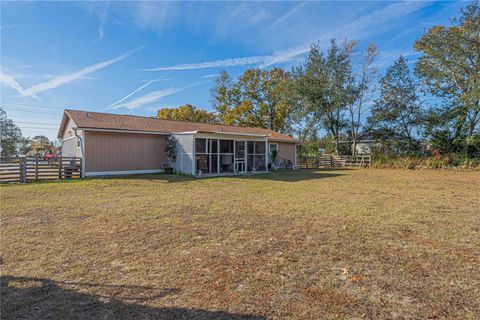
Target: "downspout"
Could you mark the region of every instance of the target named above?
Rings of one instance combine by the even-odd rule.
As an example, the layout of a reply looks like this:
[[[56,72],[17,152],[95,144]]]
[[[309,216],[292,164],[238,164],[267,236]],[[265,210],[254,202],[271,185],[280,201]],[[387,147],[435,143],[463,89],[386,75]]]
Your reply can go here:
[[[77,128],[73,128],[75,136],[80,140],[81,158],[82,158],[81,165],[82,163],[81,177],[83,178],[85,175],[85,166],[84,149],[84,139],[78,134],[77,130],[78,130]]]

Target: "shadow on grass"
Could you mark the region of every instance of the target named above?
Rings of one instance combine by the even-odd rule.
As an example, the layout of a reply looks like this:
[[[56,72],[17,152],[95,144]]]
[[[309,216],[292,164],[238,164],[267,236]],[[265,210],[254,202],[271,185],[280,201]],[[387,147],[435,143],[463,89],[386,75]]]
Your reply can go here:
[[[200,178],[184,174],[165,174],[161,173],[136,175],[109,176],[99,177],[90,177],[82,179],[60,180],[50,180],[30,181],[26,184],[72,183],[91,180],[147,180],[152,182],[171,183],[177,183],[215,179],[222,178],[226,178],[252,180],[265,180],[289,182],[295,182],[320,179],[329,178],[333,178],[339,176],[344,175],[349,171],[359,169],[341,168],[327,168],[325,169],[312,169],[286,170],[279,170],[274,172],[253,174],[228,175],[212,176],[205,176]],[[19,183],[13,183],[11,184],[1,184],[4,185],[19,185]]]
[[[216,179],[233,179],[256,180],[264,180],[292,182],[330,178],[345,175],[348,171],[356,169],[342,168],[330,168],[328,169],[311,169],[289,170],[279,170],[274,172],[253,174],[230,175],[210,176],[205,176],[200,178],[182,174],[174,174],[170,175],[164,174],[135,175],[125,176],[117,176],[97,178],[91,178],[96,179],[145,180],[156,181],[170,183],[193,181],[198,181]]]
[[[1,313],[2,319],[197,319],[201,320],[212,319],[266,319],[265,317],[245,314],[234,314],[221,311],[210,311],[206,310],[169,307],[151,307],[139,304],[148,301],[157,300],[167,295],[176,294],[181,290],[177,289],[160,289],[151,287],[115,285],[102,285],[87,283],[58,282],[47,279],[26,277],[4,276],[0,278],[1,292]]]
[[[240,176],[230,176],[233,178],[237,178],[251,180],[266,180],[288,182],[294,182],[332,178],[344,175],[346,174],[341,172],[349,169],[314,169],[316,170],[308,169],[301,169],[299,170],[279,170],[274,172],[262,174],[256,174]]]

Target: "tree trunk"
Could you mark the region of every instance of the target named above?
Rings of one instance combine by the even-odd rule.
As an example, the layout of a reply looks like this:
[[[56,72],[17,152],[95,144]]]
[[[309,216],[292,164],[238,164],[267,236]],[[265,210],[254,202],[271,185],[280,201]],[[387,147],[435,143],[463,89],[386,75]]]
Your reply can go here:
[[[335,134],[334,137],[334,143],[335,151],[336,155],[339,155],[339,139],[338,134]]]

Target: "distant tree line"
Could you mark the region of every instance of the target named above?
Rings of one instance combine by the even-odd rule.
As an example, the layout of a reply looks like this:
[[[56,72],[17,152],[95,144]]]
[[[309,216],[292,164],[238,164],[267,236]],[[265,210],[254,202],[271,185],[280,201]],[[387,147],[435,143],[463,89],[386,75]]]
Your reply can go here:
[[[50,141],[47,136],[38,135],[31,138],[23,136],[20,128],[15,124],[13,120],[9,119],[4,109],[0,107],[0,157],[11,157],[19,155],[39,156],[43,156],[47,153],[56,153],[56,149],[53,142]]]
[[[452,19],[452,26],[433,26],[415,42],[414,49],[421,54],[411,73],[406,59],[401,56],[377,79],[376,61],[378,53],[375,44],[369,44],[366,49],[361,50],[358,41],[344,41],[340,43],[333,38],[324,53],[318,44],[313,44],[303,63],[289,71],[279,68],[267,70],[255,68],[247,70],[234,80],[225,70],[220,72],[211,91],[214,112],[208,112],[190,105],[158,111],[158,118],[185,120],[267,128],[278,132],[297,135],[303,142],[301,153],[315,153],[320,146],[334,153],[350,152],[355,153],[356,145],[362,137],[367,135],[403,154],[418,154],[421,141],[428,141],[437,152],[472,155],[480,152],[480,10],[477,0],[461,10],[459,17]],[[341,145],[340,141],[349,141],[348,148]],[[327,135],[320,136],[323,131]]]

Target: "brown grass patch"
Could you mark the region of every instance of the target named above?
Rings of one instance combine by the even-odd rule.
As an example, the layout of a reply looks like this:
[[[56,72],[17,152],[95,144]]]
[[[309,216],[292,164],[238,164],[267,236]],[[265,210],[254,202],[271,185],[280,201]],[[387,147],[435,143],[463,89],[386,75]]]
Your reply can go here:
[[[479,319],[480,312],[480,172],[456,171],[364,170],[339,170],[275,172],[257,176],[195,179],[181,176],[153,175],[133,178],[97,179],[1,186],[2,295],[1,300],[2,319],[27,318],[82,318],[247,319],[333,319],[337,318],[398,319],[436,318],[443,319]]]

